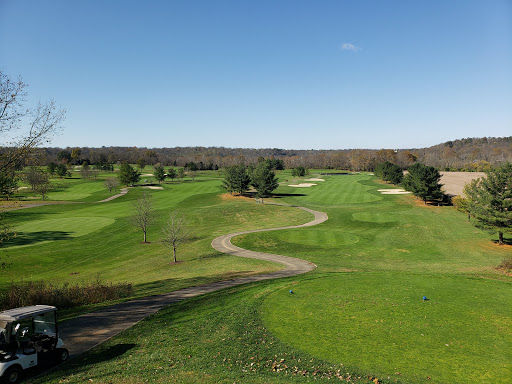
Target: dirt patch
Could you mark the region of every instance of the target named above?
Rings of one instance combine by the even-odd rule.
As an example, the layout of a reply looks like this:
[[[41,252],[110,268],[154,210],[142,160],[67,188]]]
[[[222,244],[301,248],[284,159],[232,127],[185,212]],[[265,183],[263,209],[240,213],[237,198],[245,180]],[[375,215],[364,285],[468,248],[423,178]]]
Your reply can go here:
[[[444,190],[446,194],[454,196],[463,194],[463,189],[466,184],[471,182],[472,180],[486,176],[484,172],[440,172],[441,176],[440,182],[444,185],[442,189]]]
[[[253,199],[254,198],[242,195],[237,195],[239,194],[234,195],[229,193],[223,193],[225,194],[221,194],[220,196],[222,200],[239,200],[252,201]]]

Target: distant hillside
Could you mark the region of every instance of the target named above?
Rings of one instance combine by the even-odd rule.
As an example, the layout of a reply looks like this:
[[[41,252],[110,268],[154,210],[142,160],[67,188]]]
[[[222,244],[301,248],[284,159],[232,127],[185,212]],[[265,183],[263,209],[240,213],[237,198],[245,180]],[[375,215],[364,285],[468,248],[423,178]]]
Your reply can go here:
[[[495,137],[483,138],[467,138],[458,140],[450,141],[427,148],[414,150],[418,157],[418,161],[433,166],[441,168],[451,168],[471,170],[481,170],[475,168],[480,168],[485,167],[486,163],[493,165],[504,162],[512,162],[512,137],[494,138]]]
[[[406,168],[415,162],[419,162],[445,170],[466,170],[481,171],[492,165],[504,162],[512,162],[512,137],[490,138],[469,138],[451,141],[427,148],[394,150],[390,149],[373,150],[365,149],[325,150],[290,150],[274,148],[258,149],[213,147],[140,148],[136,147],[67,148],[41,148],[37,156],[27,160],[23,165],[38,164],[43,165],[53,162],[63,161],[73,164],[79,164],[86,160],[89,164],[119,163],[125,161],[135,163],[142,159],[148,164],[160,163],[166,166],[183,166],[194,161],[201,169],[214,169],[241,163],[255,163],[262,158],[282,159],[287,168],[302,166],[309,168],[371,170],[380,162],[389,161]]]

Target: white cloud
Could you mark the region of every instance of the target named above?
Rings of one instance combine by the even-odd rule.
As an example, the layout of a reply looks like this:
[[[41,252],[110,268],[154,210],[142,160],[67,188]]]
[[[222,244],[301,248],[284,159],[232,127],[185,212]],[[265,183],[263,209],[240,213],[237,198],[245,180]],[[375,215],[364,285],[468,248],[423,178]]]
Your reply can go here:
[[[341,45],[341,49],[346,51],[350,51],[357,52],[363,49],[351,43],[344,43]]]

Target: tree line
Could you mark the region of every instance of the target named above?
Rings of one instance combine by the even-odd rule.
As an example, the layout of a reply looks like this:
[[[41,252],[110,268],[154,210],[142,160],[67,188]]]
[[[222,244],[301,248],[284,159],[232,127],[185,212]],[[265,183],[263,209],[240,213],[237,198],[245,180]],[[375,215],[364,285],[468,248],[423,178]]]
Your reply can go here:
[[[263,158],[272,159],[281,161],[284,167],[290,169],[300,166],[310,169],[350,169],[356,171],[373,171],[378,164],[387,161],[406,168],[417,162],[443,170],[484,171],[495,165],[512,161],[512,137],[490,138],[470,138],[451,141],[426,148],[414,149],[360,149],[326,150],[260,149],[209,147],[140,148],[136,147],[66,148],[42,148],[38,150],[38,156],[29,156],[25,158],[19,158],[16,164],[22,168],[28,165],[47,165],[51,162],[69,165],[80,165],[85,161],[95,169],[108,170],[116,164],[122,163],[154,165],[159,163],[165,166],[185,167],[194,170],[214,170],[240,164],[256,164]],[[7,152],[8,147],[0,148],[0,153]]]

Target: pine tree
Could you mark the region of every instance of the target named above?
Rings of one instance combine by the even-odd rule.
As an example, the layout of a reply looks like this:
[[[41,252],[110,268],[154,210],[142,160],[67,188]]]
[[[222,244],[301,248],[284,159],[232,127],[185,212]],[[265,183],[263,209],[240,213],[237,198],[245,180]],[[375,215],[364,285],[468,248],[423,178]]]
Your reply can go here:
[[[477,220],[476,225],[485,229],[498,232],[499,240],[500,245],[504,244],[503,237],[503,232],[512,232],[512,163],[507,163],[499,167],[486,172],[486,177],[474,180],[464,188],[464,192],[467,197],[467,211]]]
[[[393,184],[400,184],[403,179],[403,172],[400,166],[387,161],[379,164],[375,168],[374,172],[381,180],[389,182]]]
[[[171,167],[170,167],[167,173],[167,177],[171,179],[172,182],[173,180],[173,179],[177,177],[177,174],[175,169]]]
[[[405,189],[411,192],[416,196],[422,199],[426,203],[428,201],[439,201],[443,199],[444,195],[441,190],[442,184],[439,183],[441,176],[438,170],[433,167],[427,166],[420,163],[416,163],[408,169],[409,173],[404,178],[402,183]]]
[[[260,162],[254,169],[251,173],[251,182],[252,186],[256,189],[258,197],[262,198],[271,196],[273,190],[278,187],[278,181],[276,177],[269,164],[265,162]]]
[[[160,183],[165,180],[166,176],[164,168],[160,165],[156,165],[154,168],[154,174],[153,174],[156,180],[160,181],[158,182]]]
[[[140,173],[133,169],[129,164],[125,162],[121,165],[118,177],[121,184],[128,185],[132,186],[140,180]]]
[[[236,165],[225,169],[224,174],[223,186],[228,192],[232,193],[234,192],[242,195],[248,191],[250,186],[251,180],[247,172],[245,165]]]

